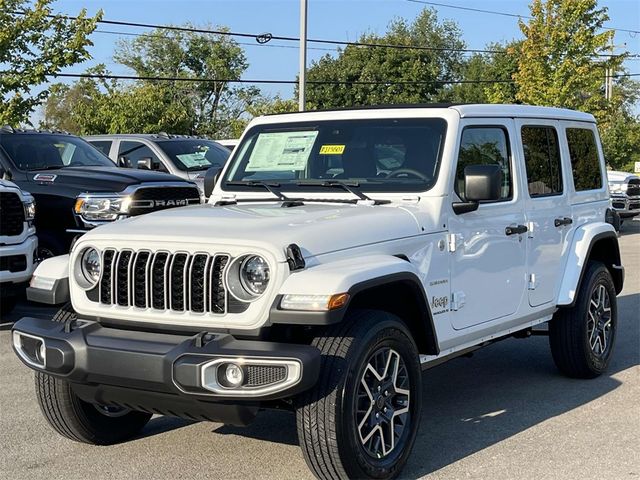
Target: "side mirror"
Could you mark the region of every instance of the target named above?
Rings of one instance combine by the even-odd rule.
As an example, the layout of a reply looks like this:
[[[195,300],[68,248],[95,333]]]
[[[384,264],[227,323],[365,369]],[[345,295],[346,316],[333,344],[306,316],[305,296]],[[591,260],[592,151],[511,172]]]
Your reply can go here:
[[[131,168],[131,167],[127,159],[123,156],[119,156],[118,158],[117,165],[118,167],[123,168]]]
[[[466,167],[464,171],[464,182],[465,202],[453,202],[453,209],[456,214],[466,213],[477,210],[481,201],[493,201],[501,199],[502,183],[502,168],[498,165],[494,164],[492,165],[471,165]]]
[[[221,167],[213,166],[206,171],[204,179],[204,193],[206,200],[211,195],[217,182],[219,178],[220,173],[222,169]]]
[[[152,159],[149,157],[145,158],[142,158],[138,160],[137,159],[136,167],[137,169],[141,169],[152,170],[153,165],[152,164]]]

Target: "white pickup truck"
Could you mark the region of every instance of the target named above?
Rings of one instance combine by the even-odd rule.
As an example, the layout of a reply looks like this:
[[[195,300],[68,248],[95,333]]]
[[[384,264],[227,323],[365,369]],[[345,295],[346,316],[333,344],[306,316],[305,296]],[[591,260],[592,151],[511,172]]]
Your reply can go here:
[[[610,201],[600,141],[593,115],[567,110],[512,104],[358,109],[276,115],[253,119],[214,185],[208,171],[204,186],[209,204],[162,211],[106,225],[80,236],[69,256],[46,260],[35,274],[40,284],[48,286],[68,277],[70,301],[53,319],[23,318],[13,328],[13,348],[25,364],[36,371],[36,394],[47,422],[63,436],[83,443],[110,444],[133,438],[154,414],[247,425],[262,408],[295,410],[301,448],[312,472],[321,479],[371,478],[386,479],[399,475],[413,448],[422,410],[422,391],[447,385],[424,385],[420,370],[510,336],[527,336],[533,327],[547,322],[551,353],[560,371],[575,378],[593,378],[606,370],[613,352],[617,326],[616,298],[625,281],[616,232],[608,221]]]
[[[13,309],[18,296],[25,287],[32,275],[35,265],[36,252],[38,243],[33,224],[35,213],[35,203],[33,197],[29,194],[20,190],[15,184],[7,180],[0,179],[0,313],[5,314]]]

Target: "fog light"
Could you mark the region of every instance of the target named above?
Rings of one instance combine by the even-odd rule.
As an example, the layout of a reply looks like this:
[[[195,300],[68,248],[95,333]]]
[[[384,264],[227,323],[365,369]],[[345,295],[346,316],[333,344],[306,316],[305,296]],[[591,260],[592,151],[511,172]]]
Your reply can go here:
[[[244,373],[241,367],[236,364],[230,363],[226,365],[225,374],[225,379],[229,387],[235,388],[241,386],[244,380]]]

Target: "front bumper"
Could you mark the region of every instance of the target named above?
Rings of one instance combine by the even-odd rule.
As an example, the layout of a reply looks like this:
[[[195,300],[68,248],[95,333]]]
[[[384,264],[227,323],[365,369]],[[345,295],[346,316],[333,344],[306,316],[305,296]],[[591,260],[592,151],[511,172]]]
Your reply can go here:
[[[22,283],[28,281],[31,277],[35,267],[34,260],[38,244],[37,237],[34,235],[29,237],[23,243],[12,245],[5,245],[0,248],[0,257],[6,258],[3,264],[7,262],[7,269],[0,269],[0,283],[10,282],[13,283]],[[14,259],[21,256],[20,267],[19,271],[11,271]],[[24,265],[24,270],[21,266]]]
[[[236,424],[246,424],[252,419],[261,401],[289,398],[313,386],[319,377],[320,351],[312,346],[255,341],[239,340],[228,334],[175,335],[108,328],[95,321],[84,320],[62,323],[33,318],[22,318],[12,329],[14,350],[26,366],[65,379],[82,399],[94,403],[123,406],[134,409],[177,416]],[[245,382],[241,388],[233,389],[222,386],[219,374],[220,365],[236,362],[245,372]]]
[[[624,195],[612,195],[611,198],[613,208],[617,211],[622,218],[627,218],[636,216],[640,214],[640,196],[631,197]]]

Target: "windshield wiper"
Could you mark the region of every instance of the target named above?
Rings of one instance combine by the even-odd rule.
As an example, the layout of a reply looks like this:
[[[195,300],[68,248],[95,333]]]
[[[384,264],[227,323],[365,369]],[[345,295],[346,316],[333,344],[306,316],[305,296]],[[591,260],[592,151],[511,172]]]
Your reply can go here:
[[[374,205],[379,205],[391,203],[390,200],[374,200],[359,190],[360,184],[357,182],[344,182],[333,180],[326,180],[322,181],[300,181],[296,182],[296,185],[301,186],[311,186],[333,188],[340,188],[347,192],[357,196],[361,200],[373,202]]]
[[[276,182],[272,182],[250,180],[250,181],[227,181],[225,185],[235,186],[262,187],[274,195],[278,200],[283,202],[282,207],[295,207],[304,205],[302,201],[296,199],[292,199],[286,196],[279,191],[280,183]]]
[[[64,168],[64,165],[60,166],[53,165],[49,165],[44,167],[34,168],[29,169],[26,171],[34,171],[49,170],[60,169]]]

